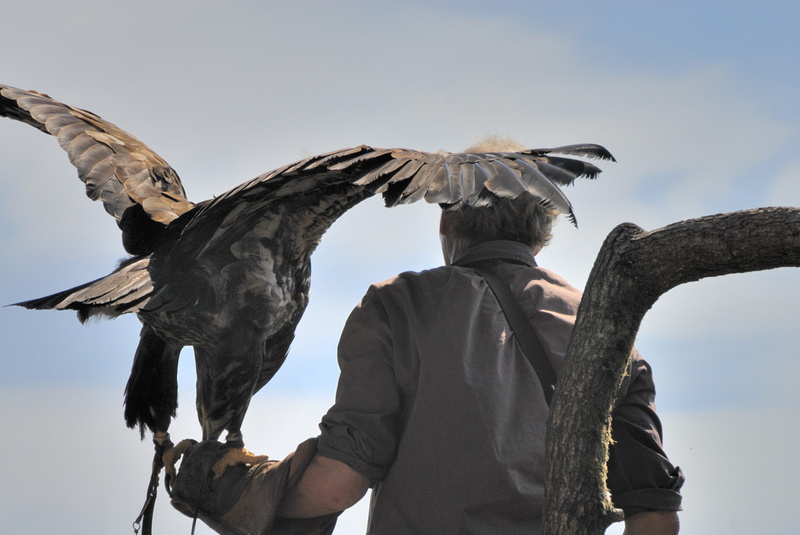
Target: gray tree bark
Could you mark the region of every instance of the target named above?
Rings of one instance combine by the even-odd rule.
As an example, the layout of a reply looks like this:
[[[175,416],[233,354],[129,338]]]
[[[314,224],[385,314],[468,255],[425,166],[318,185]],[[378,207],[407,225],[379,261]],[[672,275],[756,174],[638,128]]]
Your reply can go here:
[[[545,535],[596,535],[604,533],[609,524],[622,518],[621,511],[615,510],[608,496],[605,481],[610,433],[610,410],[615,392],[627,368],[634,340],[644,315],[661,295],[677,285],[707,277],[800,265],[800,208],[763,208],[684,221],[648,233],[633,224],[622,224],[609,234],[599,253],[586,287],[553,402],[548,428],[545,521]]]

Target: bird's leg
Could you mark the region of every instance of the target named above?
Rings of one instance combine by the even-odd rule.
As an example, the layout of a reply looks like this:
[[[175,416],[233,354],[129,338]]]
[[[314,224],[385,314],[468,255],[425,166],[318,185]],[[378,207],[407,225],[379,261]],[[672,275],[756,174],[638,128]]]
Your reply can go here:
[[[174,446],[171,440],[168,432],[156,431],[153,436],[153,442],[155,447],[156,455],[154,459],[154,464],[156,464],[160,461],[163,466],[167,466],[164,459],[166,454],[172,450]]]
[[[240,464],[257,464],[269,460],[268,455],[257,455],[245,449],[242,434],[240,433],[232,433],[227,435],[226,440],[226,447],[229,448],[227,452],[213,467],[214,477],[219,478],[229,466],[234,466]]]

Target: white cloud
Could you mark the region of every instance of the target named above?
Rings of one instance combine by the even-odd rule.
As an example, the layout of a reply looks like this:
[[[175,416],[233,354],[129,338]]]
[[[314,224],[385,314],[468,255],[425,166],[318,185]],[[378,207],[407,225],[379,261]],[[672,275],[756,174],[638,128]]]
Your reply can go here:
[[[660,298],[648,314],[648,320],[654,333],[665,337],[672,336],[700,337],[708,333],[721,333],[732,339],[746,339],[758,335],[788,335],[793,328],[782,320],[797,313],[797,304],[800,300],[800,271],[792,268],[712,278],[683,285],[672,290]]]
[[[24,407],[24,413],[9,409],[0,413],[0,425],[14,432],[0,446],[0,454],[7,460],[0,492],[0,513],[7,531],[23,535],[48,532],[55,521],[61,531],[99,534],[128,531],[144,499],[152,451],[149,441],[139,442],[135,432],[124,428],[116,389],[58,388],[19,388],[0,390],[0,401],[3,407]],[[762,533],[770,535],[789,534],[794,526],[791,517],[769,512],[792,510],[793,489],[800,472],[792,462],[794,445],[799,439],[794,411],[760,410],[669,412],[662,415],[666,428],[666,448],[671,457],[686,471],[682,534],[691,535]],[[246,440],[250,449],[281,458],[307,437],[316,435],[316,423],[330,401],[324,398],[266,395],[257,397],[248,417]],[[154,525],[157,533],[188,533],[191,521],[170,508],[165,491],[161,490]],[[366,516],[366,498],[355,510],[347,513],[338,523],[342,534],[362,531]],[[197,436],[197,426],[188,408],[172,430],[173,437]],[[191,407],[191,396],[182,395],[181,406]],[[207,527],[199,525],[197,533],[212,533]]]
[[[767,201],[770,205],[781,206],[800,206],[800,161],[794,161],[787,164],[778,174],[769,187]]]
[[[780,511],[793,511],[796,482],[800,476],[800,468],[793,461],[796,442],[800,437],[796,424],[796,410],[771,409],[766,411],[746,410],[674,413],[663,416],[667,427],[666,447],[670,457],[684,469],[687,481],[682,492],[684,496],[684,511],[681,515],[682,535],[731,535],[757,533],[773,535],[787,535],[796,531],[796,523],[790,515],[783,515]]]
[[[4,531],[21,535],[31,535],[51,532],[54,528],[67,533],[99,534],[132,532],[131,524],[138,514],[144,500],[153,452],[149,438],[140,443],[137,432],[124,428],[119,389],[75,387],[34,387],[0,389],[0,404],[7,409],[0,412],[0,425],[10,433],[0,446],[0,455],[6,462],[0,493],[0,513]],[[260,398],[250,410],[247,443],[252,450],[281,459],[302,441],[317,434],[316,424],[330,402],[323,398],[277,397],[267,395]],[[161,486],[154,521],[154,533],[189,533],[192,521],[171,508],[168,495]],[[171,429],[173,438],[198,437],[199,428],[191,412],[193,401],[188,388],[181,397],[182,416]],[[363,530],[366,515],[366,501],[340,519],[339,525],[342,533],[353,533]],[[197,533],[214,533],[199,523]]]

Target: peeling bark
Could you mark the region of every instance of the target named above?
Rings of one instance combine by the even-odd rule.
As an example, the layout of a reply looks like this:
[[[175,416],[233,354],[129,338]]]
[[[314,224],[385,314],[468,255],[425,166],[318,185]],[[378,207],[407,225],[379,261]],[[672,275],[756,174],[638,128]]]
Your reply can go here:
[[[800,267],[800,208],[761,208],[686,221],[648,232],[632,224],[620,225],[609,234],[601,249],[589,278],[562,369],[548,424],[545,523],[546,535],[601,535],[610,524],[621,519],[621,511],[615,510],[608,497],[605,480],[610,432],[610,410],[615,392],[629,363],[630,352],[643,317],[661,295],[678,285],[708,277],[785,267]]]

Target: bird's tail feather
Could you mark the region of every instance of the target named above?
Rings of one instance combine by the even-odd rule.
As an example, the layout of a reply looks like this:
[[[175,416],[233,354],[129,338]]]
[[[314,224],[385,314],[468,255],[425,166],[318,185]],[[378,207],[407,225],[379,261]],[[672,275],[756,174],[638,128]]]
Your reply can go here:
[[[76,310],[81,323],[97,315],[114,317],[127,313],[136,313],[146,304],[153,292],[153,286],[148,269],[150,257],[139,257],[123,262],[118,269],[102,278],[49,296],[13,304],[30,309]]]
[[[181,346],[170,343],[158,336],[150,325],[144,325],[141,334],[130,376],[125,391],[125,407],[124,414],[127,426],[133,428],[138,427],[142,439],[147,429],[153,432],[168,432],[171,419],[176,415],[177,403],[177,382],[178,362]]]

